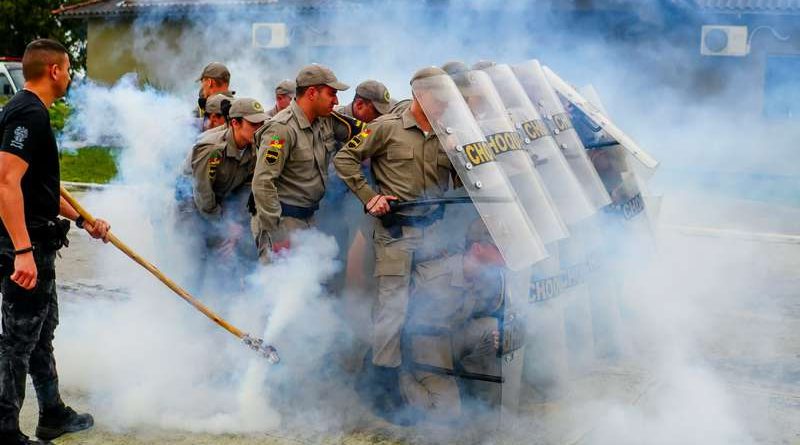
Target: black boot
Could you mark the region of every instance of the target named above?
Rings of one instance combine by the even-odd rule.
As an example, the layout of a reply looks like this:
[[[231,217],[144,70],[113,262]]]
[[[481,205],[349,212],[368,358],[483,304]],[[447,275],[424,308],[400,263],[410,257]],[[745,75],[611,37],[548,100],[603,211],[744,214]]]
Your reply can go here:
[[[93,426],[94,422],[93,418],[89,413],[79,414],[69,407],[64,407],[57,410],[51,411],[44,413],[40,413],[39,421],[36,430],[36,436],[41,439],[50,440],[57,438],[66,433],[75,432],[85,430]]]
[[[0,444],[7,445],[52,445],[51,442],[43,441],[32,440],[30,439],[19,431],[10,433],[4,432],[0,432]]]

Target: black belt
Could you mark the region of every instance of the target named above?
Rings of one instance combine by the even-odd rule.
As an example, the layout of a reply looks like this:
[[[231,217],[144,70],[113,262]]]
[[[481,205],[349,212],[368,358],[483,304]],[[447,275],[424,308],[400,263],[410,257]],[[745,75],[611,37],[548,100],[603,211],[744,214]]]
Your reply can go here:
[[[282,215],[283,216],[291,217],[299,219],[310,219],[318,209],[320,205],[315,205],[309,208],[305,207],[296,206],[280,202]]]
[[[444,217],[444,206],[440,205],[436,210],[424,215],[403,215],[392,212],[386,214],[380,217],[382,225],[387,229],[393,238],[398,238],[402,237],[402,226],[424,228],[433,224]]]
[[[67,236],[70,226],[69,220],[57,218],[57,219],[40,224],[27,228],[28,234],[31,242],[37,244],[39,248],[47,250],[57,250],[62,247],[66,247],[70,244]],[[10,243],[10,235],[4,230],[0,230],[0,238],[3,238]]]

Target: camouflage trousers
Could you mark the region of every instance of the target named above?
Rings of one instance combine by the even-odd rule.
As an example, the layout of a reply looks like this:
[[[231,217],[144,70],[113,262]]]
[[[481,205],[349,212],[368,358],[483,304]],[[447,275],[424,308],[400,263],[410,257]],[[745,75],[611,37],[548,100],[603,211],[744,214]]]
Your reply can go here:
[[[60,409],[64,406],[58,390],[58,378],[52,343],[58,320],[58,305],[55,281],[55,250],[36,249],[34,253],[38,276],[36,287],[29,291],[20,287],[9,278],[13,268],[13,246],[8,238],[0,238],[0,256],[2,263],[0,278],[0,291],[2,295],[2,333],[0,337],[0,432],[18,431],[19,427],[19,413],[24,400],[27,374],[31,375],[38,399],[40,413]]]

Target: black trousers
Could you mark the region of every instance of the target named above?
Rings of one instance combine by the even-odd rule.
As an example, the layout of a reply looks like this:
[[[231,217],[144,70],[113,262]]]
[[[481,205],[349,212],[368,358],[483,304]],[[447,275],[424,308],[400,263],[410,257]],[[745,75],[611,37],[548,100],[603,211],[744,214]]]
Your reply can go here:
[[[39,403],[40,414],[64,408],[58,389],[58,378],[52,342],[58,321],[58,305],[55,281],[55,250],[36,249],[34,253],[38,276],[36,288],[26,291],[11,280],[10,276],[13,271],[13,248],[9,238],[0,238],[0,256],[3,266],[0,276],[0,292],[2,296],[2,333],[0,337],[0,432],[10,432],[19,430],[19,413],[24,400],[27,374],[31,375]]]

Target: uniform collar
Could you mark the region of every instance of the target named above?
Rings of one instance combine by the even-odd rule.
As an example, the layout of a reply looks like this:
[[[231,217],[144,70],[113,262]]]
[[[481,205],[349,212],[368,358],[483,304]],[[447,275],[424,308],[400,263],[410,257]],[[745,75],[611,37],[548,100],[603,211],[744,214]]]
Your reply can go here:
[[[296,100],[292,100],[290,106],[292,109],[294,115],[298,122],[301,129],[311,128],[311,124],[308,120],[304,112],[301,107],[297,104]]]
[[[238,159],[241,159],[244,151],[239,149],[236,144],[233,135],[233,129],[230,127],[224,131],[224,139],[226,142],[226,156]]]
[[[422,130],[411,112],[411,107],[405,110],[402,114],[402,119],[405,130],[411,128],[415,126],[422,131]]]

